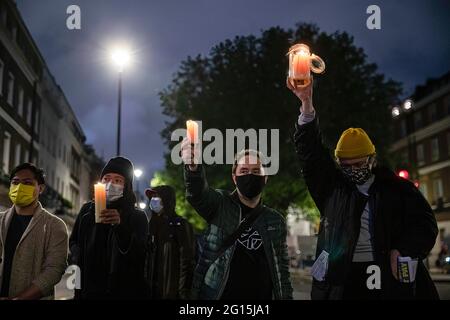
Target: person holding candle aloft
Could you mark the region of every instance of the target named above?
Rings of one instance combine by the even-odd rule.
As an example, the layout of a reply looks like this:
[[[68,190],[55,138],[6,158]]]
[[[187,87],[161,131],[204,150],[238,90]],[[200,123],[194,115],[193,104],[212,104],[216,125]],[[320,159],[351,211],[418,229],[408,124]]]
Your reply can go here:
[[[321,214],[321,221],[317,247],[316,261],[312,269],[313,281],[311,299],[362,299],[367,300],[390,299],[431,299],[438,298],[437,291],[422,261],[429,253],[434,246],[438,230],[433,211],[418,189],[410,181],[400,178],[387,168],[377,165],[375,147],[366,132],[360,128],[349,128],[343,132],[336,146],[333,159],[322,142],[316,110],[313,105],[313,81],[304,87],[294,87],[288,77],[287,86],[301,101],[300,114],[296,127],[294,138],[296,149],[302,169],[302,173],[310,193]],[[410,258],[412,268],[416,268],[416,276],[409,278],[409,284],[402,277],[398,265],[406,257]]]
[[[54,287],[61,279],[67,266],[68,244],[68,232],[65,223],[59,218],[45,210],[39,201],[39,195],[45,190],[45,179],[44,172],[31,163],[24,163],[15,168],[11,173],[9,197],[13,205],[9,210],[0,213],[0,300],[22,300],[49,299],[54,298]]]
[[[131,161],[122,157],[115,157],[110,160],[103,169],[101,175],[101,183],[105,184],[106,196],[106,208],[100,213],[99,222],[96,222],[94,202],[88,202],[81,209],[77,217],[70,239],[71,262],[81,268],[81,289],[76,291],[75,299],[142,299],[148,296],[148,288],[144,276],[148,231],[148,221],[144,212],[135,208],[136,199],[133,190],[133,181],[134,171]]]
[[[267,180],[262,163],[262,154],[253,150],[243,150],[236,155],[231,175],[236,188],[233,192],[213,189],[207,183],[204,166],[197,163],[199,149],[192,139],[185,138],[181,145],[187,200],[193,207],[209,224],[204,236],[205,242],[194,274],[193,289],[193,299],[250,300],[292,299],[293,290],[290,279],[286,240],[287,231],[285,219],[280,213],[262,204],[262,192]]]

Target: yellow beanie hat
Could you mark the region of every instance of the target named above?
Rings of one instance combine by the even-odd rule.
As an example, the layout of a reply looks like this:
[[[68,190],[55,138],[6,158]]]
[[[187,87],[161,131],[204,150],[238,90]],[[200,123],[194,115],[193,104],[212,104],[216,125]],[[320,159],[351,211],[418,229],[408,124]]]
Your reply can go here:
[[[369,137],[363,129],[359,128],[349,128],[343,132],[337,144],[335,151],[335,156],[339,158],[344,158],[348,159],[361,158],[370,155],[375,154],[375,147]]]

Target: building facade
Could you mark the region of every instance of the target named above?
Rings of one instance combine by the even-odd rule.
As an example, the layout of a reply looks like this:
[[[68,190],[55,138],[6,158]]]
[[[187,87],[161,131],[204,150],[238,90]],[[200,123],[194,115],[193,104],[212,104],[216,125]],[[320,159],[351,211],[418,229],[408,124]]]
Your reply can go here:
[[[413,95],[401,105],[393,108],[395,142],[392,146],[391,150],[396,159],[398,173],[404,170],[401,174],[415,182],[433,208],[439,227],[440,233],[430,261],[431,268],[444,241],[449,241],[450,233],[450,71],[441,77],[428,80],[425,85],[418,86]]]
[[[8,207],[10,203],[7,195],[9,182],[7,177],[13,168],[22,162],[32,162],[44,169],[46,174],[47,188],[41,199],[47,207],[58,213],[66,213],[70,225],[81,205],[92,198],[92,185],[98,178],[103,162],[95,153],[92,147],[86,145],[86,139],[82,129],[72,109],[63,92],[52,75],[22,19],[14,1],[8,0],[0,0],[0,169],[0,207]]]

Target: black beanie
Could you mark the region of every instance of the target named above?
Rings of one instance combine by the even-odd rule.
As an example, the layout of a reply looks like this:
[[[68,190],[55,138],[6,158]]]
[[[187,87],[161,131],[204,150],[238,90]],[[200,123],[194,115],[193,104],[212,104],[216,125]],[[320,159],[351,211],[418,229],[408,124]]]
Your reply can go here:
[[[109,173],[114,173],[122,175],[126,180],[129,183],[133,183],[134,171],[132,162],[128,159],[123,157],[116,157],[110,159],[103,169],[101,175],[101,179],[105,175]]]

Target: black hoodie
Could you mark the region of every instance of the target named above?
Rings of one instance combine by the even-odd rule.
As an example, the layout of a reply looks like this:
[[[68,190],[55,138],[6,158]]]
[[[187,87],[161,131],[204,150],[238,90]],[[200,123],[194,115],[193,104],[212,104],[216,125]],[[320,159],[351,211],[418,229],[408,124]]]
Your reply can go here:
[[[128,170],[123,172],[125,179],[124,196],[118,200],[107,204],[107,209],[117,209],[121,217],[121,223],[115,226],[95,223],[95,205],[93,201],[86,203],[81,209],[77,217],[70,239],[71,264],[79,265],[81,272],[81,290],[76,290],[75,299],[142,299],[148,297],[149,289],[145,282],[144,273],[148,234],[148,221],[144,212],[135,208],[135,198],[132,187],[132,176],[127,172],[132,170],[131,162],[123,158],[113,158],[105,167],[101,176],[109,172],[118,172],[113,166],[119,163]],[[115,171],[108,171],[111,167]]]

